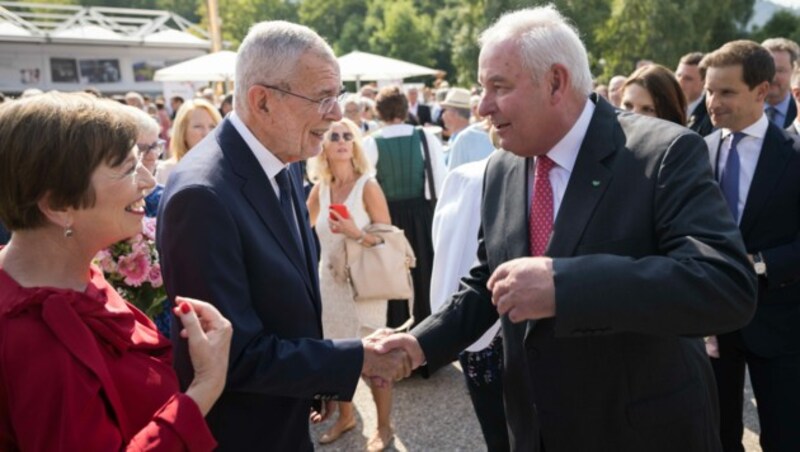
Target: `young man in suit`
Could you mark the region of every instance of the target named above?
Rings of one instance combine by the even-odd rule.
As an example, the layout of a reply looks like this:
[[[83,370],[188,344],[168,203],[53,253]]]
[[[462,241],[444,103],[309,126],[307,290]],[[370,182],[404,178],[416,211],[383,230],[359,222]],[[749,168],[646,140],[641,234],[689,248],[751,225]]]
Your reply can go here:
[[[704,82],[699,68],[699,64],[703,57],[702,52],[692,52],[682,57],[676,70],[675,75],[687,100],[687,127],[703,136],[707,135],[713,131],[713,127],[708,117],[703,89]]]
[[[758,306],[753,320],[741,329],[716,337],[717,349],[710,352],[718,386],[721,414],[721,437],[725,451],[744,451],[741,441],[743,432],[742,418],[745,364],[749,369],[761,426],[760,441],[764,452],[800,450],[800,320],[800,188],[800,147],[782,129],[769,121],[762,107],[775,71],[770,52],[752,41],[734,41],[707,55],[700,64],[705,76],[709,113],[714,126],[720,129],[707,137],[712,165],[733,217],[738,222],[748,255],[758,276]]]
[[[160,204],[157,240],[168,294],[198,297],[213,303],[234,325],[227,387],[207,419],[221,451],[313,451],[308,428],[309,415],[318,421],[328,414],[334,400],[351,400],[360,374],[394,378],[403,357],[377,355],[369,340],[323,340],[316,251],[303,198],[301,178],[297,162],[320,153],[323,136],[331,123],[343,117],[338,102],[341,89],[340,71],[335,56],[324,40],[307,27],[279,21],[255,24],[240,47],[237,57],[235,104],[233,112],[176,166]],[[175,367],[182,382],[191,378],[185,341],[177,340],[175,350]],[[317,404],[311,412],[313,402],[325,401],[325,410]]]
[[[417,87],[411,87],[407,89],[406,94],[409,106],[408,118],[407,123],[414,125],[424,126],[432,123],[431,112],[430,107],[421,103],[419,97],[419,91]]]
[[[711,173],[705,142],[686,128],[654,118],[618,112],[591,92],[592,82],[585,48],[575,31],[551,5],[506,14],[480,36],[479,79],[485,90],[478,113],[491,119],[504,150],[489,160],[484,181],[478,261],[447,305],[408,334],[386,337],[382,349],[405,348],[416,365],[443,366],[501,317],[504,352],[504,398],[511,445],[514,451],[719,451],[718,414],[713,374],[701,336],[740,329],[751,318],[755,305],[755,275],[745,253],[741,238]]]

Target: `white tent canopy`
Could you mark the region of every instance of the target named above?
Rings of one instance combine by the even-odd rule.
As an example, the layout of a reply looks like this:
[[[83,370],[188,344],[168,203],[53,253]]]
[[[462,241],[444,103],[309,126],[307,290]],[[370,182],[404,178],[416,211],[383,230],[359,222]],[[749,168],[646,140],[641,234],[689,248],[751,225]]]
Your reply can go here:
[[[394,80],[423,75],[432,75],[436,73],[435,69],[430,68],[399,60],[363,52],[355,51],[338,58],[341,72],[342,81],[355,81],[359,83],[364,80]]]
[[[220,51],[188,60],[178,64],[161,69],[155,72],[154,76],[154,80],[163,82],[172,81],[209,81],[213,82],[234,80],[236,60],[236,53],[231,51]]]

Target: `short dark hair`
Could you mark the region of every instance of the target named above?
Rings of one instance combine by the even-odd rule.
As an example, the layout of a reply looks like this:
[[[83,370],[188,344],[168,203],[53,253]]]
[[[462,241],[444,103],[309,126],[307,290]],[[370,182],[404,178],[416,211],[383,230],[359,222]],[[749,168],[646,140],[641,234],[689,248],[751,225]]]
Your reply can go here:
[[[185,99],[181,96],[174,96],[169,99],[172,101],[177,101],[181,103],[184,103],[185,101]]]
[[[718,49],[706,55],[700,63],[700,75],[704,78],[708,68],[713,67],[742,66],[743,80],[749,88],[753,89],[764,82],[771,82],[775,75],[775,64],[771,54],[765,48],[753,41],[747,40],[739,40],[726,43]]]
[[[408,101],[402,90],[397,85],[390,85],[382,88],[379,92],[376,99],[376,106],[380,119],[386,122],[397,119],[406,119],[408,115]]]
[[[91,176],[102,163],[117,167],[126,160],[135,144],[138,132],[135,120],[121,104],[110,100],[98,99],[87,93],[69,93],[51,92],[37,96],[0,104],[0,209],[0,221],[11,230],[33,229],[45,224],[46,220],[37,203],[47,194],[53,208],[72,207],[78,209],[94,206],[95,194],[91,185]]]
[[[703,52],[691,52],[684,55],[680,58],[679,64],[695,66],[699,65],[704,56]]]
[[[647,90],[653,100],[656,117],[686,126],[686,100],[679,84],[672,71],[661,65],[652,64],[638,69],[626,79],[623,88],[635,83]]]

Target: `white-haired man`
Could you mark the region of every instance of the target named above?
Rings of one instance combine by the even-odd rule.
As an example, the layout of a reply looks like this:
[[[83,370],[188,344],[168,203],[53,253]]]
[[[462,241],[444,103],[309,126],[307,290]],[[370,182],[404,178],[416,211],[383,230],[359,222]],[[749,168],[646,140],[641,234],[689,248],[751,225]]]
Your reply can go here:
[[[316,252],[311,234],[298,166],[290,164],[319,154],[323,137],[332,122],[343,117],[338,102],[342,88],[338,63],[328,44],[309,28],[277,20],[254,25],[242,43],[237,58],[234,111],[177,166],[164,193],[159,213],[158,242],[167,293],[199,297],[213,303],[234,325],[227,388],[206,419],[222,451],[313,451],[308,429],[309,411],[313,401],[326,401],[326,408],[332,408],[333,400],[350,400],[361,373],[390,379],[400,376],[391,370],[402,364],[401,354],[378,356],[367,340],[322,340],[321,311]],[[183,341],[176,340],[175,367],[182,382],[190,381],[189,356]],[[311,420],[320,420],[330,411],[317,406]]]
[[[517,451],[719,451],[718,414],[713,375],[701,337],[716,331],[729,331],[747,324],[755,307],[755,276],[732,217],[712,176],[705,144],[699,136],[670,122],[616,111],[592,92],[592,83],[586,52],[576,32],[552,6],[508,13],[482,34],[478,77],[485,91],[478,111],[495,125],[503,151],[490,158],[484,181],[478,261],[448,304],[409,333],[384,338],[383,350],[404,347],[412,356],[415,365],[443,366],[501,317],[504,352],[504,396],[511,448]]]

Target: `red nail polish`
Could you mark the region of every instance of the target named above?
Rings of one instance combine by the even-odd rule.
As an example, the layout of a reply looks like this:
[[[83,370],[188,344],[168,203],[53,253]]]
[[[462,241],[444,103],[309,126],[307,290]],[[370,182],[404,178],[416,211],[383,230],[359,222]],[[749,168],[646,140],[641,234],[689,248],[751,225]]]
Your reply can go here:
[[[188,314],[192,310],[190,304],[186,302],[181,302],[179,306],[180,309],[183,314]]]

